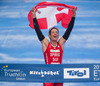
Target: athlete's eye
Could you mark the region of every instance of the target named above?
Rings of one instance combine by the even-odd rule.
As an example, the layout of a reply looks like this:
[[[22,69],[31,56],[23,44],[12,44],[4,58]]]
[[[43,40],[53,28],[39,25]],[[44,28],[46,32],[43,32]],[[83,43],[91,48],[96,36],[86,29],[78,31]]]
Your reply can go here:
[[[55,31],[51,32],[54,33],[54,32]]]
[[[58,31],[55,32],[58,34]]]

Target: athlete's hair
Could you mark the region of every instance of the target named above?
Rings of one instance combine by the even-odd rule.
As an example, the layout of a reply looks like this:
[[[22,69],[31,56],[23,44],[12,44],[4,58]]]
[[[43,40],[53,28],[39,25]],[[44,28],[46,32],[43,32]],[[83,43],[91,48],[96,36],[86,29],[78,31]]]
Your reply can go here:
[[[50,27],[49,34],[50,35],[51,35],[51,31],[54,29],[56,29],[58,32],[59,34],[59,32],[58,28],[54,27],[52,27],[51,29]]]

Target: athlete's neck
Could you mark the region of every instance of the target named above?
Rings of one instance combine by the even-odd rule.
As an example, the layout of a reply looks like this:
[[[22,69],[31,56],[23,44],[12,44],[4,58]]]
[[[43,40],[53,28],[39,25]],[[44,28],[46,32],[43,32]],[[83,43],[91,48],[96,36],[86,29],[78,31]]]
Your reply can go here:
[[[58,45],[57,44],[57,41],[50,41],[50,43],[54,46]]]

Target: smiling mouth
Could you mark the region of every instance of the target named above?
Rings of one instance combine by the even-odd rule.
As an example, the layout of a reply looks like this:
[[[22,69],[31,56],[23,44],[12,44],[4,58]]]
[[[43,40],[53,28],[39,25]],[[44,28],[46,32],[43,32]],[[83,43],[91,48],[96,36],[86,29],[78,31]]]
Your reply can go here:
[[[57,36],[52,36],[55,38],[57,38]]]

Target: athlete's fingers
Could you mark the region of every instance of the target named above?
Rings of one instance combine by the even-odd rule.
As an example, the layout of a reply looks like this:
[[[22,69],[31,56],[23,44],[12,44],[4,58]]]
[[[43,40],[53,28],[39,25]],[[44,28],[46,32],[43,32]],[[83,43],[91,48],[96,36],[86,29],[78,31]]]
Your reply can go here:
[[[32,14],[33,18],[36,18],[36,14],[34,13],[36,13],[36,9],[34,8],[30,11],[32,11]]]
[[[36,9],[35,8],[31,10],[34,15],[36,13]]]
[[[75,17],[76,13],[76,6],[73,10],[72,8],[73,13],[73,17]]]

